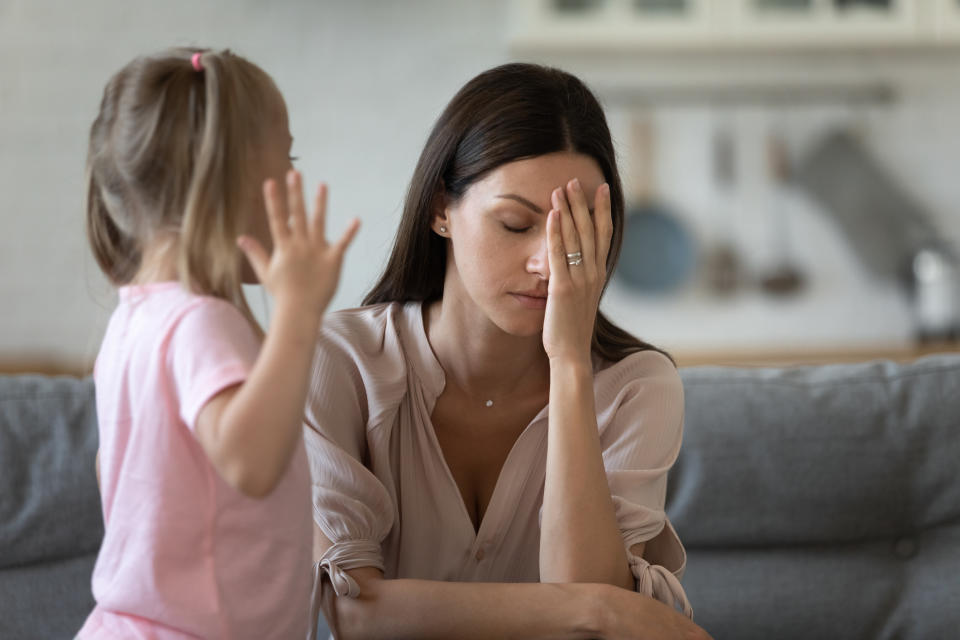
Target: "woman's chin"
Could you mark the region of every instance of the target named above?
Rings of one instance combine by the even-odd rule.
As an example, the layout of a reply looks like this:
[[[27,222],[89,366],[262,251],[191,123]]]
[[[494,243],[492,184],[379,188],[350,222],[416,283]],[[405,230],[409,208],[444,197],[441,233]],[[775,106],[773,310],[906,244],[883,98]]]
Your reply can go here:
[[[514,309],[501,314],[496,323],[504,332],[517,337],[529,337],[541,334],[543,330],[544,318],[544,310],[540,309]]]

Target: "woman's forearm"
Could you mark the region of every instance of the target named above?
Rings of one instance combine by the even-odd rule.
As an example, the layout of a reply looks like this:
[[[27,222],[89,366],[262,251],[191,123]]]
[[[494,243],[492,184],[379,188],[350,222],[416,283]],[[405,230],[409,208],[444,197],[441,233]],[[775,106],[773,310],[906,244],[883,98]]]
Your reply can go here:
[[[589,362],[551,362],[548,443],[539,558],[541,582],[588,582],[605,583],[632,589],[634,584],[616,517],[604,466],[595,410],[592,369]]]
[[[326,588],[327,601],[323,604],[327,619],[337,638],[392,639],[414,638],[418,639],[449,638],[486,640],[490,638],[569,639],[602,637],[598,624],[604,587],[600,585],[521,583],[463,583],[405,579],[385,580],[374,570],[350,571],[361,585],[361,595],[357,599],[332,596],[332,588]],[[362,571],[369,572],[366,579],[359,577]]]

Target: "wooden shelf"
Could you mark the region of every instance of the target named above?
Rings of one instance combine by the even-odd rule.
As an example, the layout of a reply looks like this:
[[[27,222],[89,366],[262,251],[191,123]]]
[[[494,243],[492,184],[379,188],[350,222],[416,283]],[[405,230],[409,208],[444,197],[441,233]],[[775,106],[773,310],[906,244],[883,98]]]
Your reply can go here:
[[[897,362],[908,362],[925,356],[943,353],[960,353],[960,341],[947,343],[935,343],[906,347],[888,347],[841,349],[817,349],[773,351],[768,350],[692,351],[679,350],[671,353],[679,367],[711,365],[761,367],[773,367],[862,362],[876,360],[891,360]]]

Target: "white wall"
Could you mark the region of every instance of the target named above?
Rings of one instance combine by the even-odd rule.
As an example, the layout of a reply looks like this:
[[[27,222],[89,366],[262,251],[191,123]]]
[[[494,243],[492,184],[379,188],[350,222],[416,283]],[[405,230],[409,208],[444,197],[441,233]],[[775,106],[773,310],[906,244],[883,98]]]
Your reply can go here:
[[[83,171],[87,137],[106,79],[133,56],[173,45],[228,46],[259,64],[275,78],[288,103],[298,165],[310,185],[322,179],[331,184],[329,228],[339,234],[349,217],[361,216],[364,226],[349,254],[333,309],[356,305],[377,276],[388,252],[408,179],[431,124],[458,87],[481,70],[505,61],[504,10],[499,2],[424,0],[409,2],[208,0],[163,2],[0,0],[0,199],[3,230],[0,241],[0,362],[54,360],[71,367],[93,359],[114,298],[89,254],[83,230]],[[252,295],[255,306],[263,296]]]
[[[481,70],[509,59],[506,0],[325,1],[179,0],[165,2],[0,0],[0,199],[3,225],[0,243],[0,362],[52,360],[74,368],[91,362],[114,298],[89,255],[83,231],[82,178],[86,139],[106,78],[134,55],[174,44],[231,47],[272,73],[288,101],[296,156],[309,184],[321,179],[331,183],[331,233],[339,233],[348,217],[360,216],[365,224],[348,257],[334,309],[355,305],[380,271],[390,245],[408,179],[431,124],[458,87]],[[605,304],[608,311],[628,328],[671,349],[900,344],[910,339],[912,322],[906,298],[895,286],[872,279],[858,264],[830,219],[801,201],[794,217],[795,250],[812,280],[804,295],[780,303],[749,292],[723,304],[712,303],[693,285],[672,298],[641,298],[612,286]],[[960,242],[960,181],[955,177],[960,153],[960,94],[953,72],[922,63],[929,73],[904,75],[915,79],[892,110],[870,115],[870,146],[936,215],[948,236]],[[708,140],[713,115],[705,108],[682,108],[658,115],[660,188],[693,225],[708,228],[712,201]],[[764,114],[740,113],[746,206],[742,222],[744,240],[765,236],[764,187],[760,165]],[[825,123],[847,118],[840,107],[793,118],[792,139],[802,142]],[[626,151],[629,106],[611,104],[610,117],[618,147]],[[569,67],[590,81],[603,77],[594,64],[548,59]],[[763,241],[746,248],[750,261],[763,263]],[[253,303],[262,307],[262,295],[253,294]]]

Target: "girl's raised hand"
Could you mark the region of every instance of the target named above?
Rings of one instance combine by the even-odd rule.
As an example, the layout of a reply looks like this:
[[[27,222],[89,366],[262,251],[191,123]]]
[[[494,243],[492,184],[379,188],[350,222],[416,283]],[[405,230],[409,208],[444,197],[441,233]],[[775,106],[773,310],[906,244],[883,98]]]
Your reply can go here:
[[[321,182],[316,193],[313,218],[307,219],[300,173],[291,169],[286,176],[286,199],[282,197],[276,181],[270,178],[264,182],[263,191],[273,248],[270,255],[257,239],[247,235],[238,238],[238,243],[249,261],[258,279],[279,305],[289,303],[302,306],[321,315],[334,295],[338,282],[344,254],[359,228],[359,220],[354,218],[338,242],[330,244],[325,237],[327,186]]]

